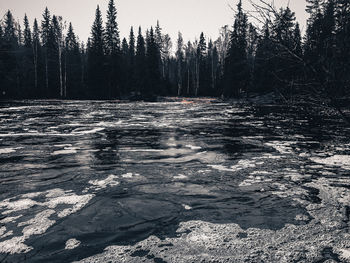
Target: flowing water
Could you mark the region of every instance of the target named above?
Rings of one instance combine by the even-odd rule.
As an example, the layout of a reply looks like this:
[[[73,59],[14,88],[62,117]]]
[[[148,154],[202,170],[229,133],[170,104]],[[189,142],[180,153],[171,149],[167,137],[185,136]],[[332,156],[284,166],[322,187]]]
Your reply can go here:
[[[0,262],[200,262],[326,262],[348,262],[350,258],[350,129],[339,120],[311,115],[294,108],[278,106],[242,106],[203,99],[156,103],[143,103],[52,101],[3,102],[0,106]]]

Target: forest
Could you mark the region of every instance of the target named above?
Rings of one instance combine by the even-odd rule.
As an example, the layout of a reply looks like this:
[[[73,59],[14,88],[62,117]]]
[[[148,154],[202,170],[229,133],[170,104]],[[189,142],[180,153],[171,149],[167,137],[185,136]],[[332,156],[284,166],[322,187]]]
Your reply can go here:
[[[22,23],[16,21],[11,11],[5,12],[0,24],[0,99],[145,99],[157,96],[210,96],[228,98],[245,96],[251,93],[262,94],[274,92],[286,101],[306,100],[310,103],[325,104],[340,107],[350,93],[350,0],[307,0],[307,10],[309,17],[305,34],[302,34],[294,12],[288,7],[277,9],[263,0],[251,1],[256,13],[243,10],[241,0],[234,9],[235,17],[232,26],[223,26],[217,39],[209,39],[202,33],[198,34],[198,39],[193,42],[185,41],[179,31],[178,40],[172,41],[168,34],[163,33],[159,22],[153,27],[147,29],[131,27],[128,38],[121,38],[118,27],[117,8],[114,0],[110,0],[105,24],[99,7],[97,7],[90,37],[85,44],[76,35],[72,24],[66,22],[62,17],[54,15],[46,8],[40,20],[36,19],[31,23],[26,14]]]

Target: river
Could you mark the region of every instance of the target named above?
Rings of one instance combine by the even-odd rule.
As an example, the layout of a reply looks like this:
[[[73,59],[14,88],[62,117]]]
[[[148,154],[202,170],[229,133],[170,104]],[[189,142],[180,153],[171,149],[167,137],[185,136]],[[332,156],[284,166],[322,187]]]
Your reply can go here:
[[[207,99],[193,100],[185,99],[172,102],[147,103],[141,102],[130,103],[110,101],[25,101],[1,102],[0,110],[0,261],[11,262],[169,262],[323,262],[327,260],[350,262],[350,129],[340,120],[304,112],[297,108],[273,105],[243,106]]]

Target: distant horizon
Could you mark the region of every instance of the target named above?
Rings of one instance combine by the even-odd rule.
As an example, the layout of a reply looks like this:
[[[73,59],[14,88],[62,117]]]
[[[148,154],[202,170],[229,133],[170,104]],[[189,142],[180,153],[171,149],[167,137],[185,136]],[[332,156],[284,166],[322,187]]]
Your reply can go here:
[[[198,3],[198,0],[180,0],[175,3],[173,1],[155,0],[150,0],[146,3],[134,0],[115,0],[118,13],[117,21],[119,26],[120,37],[128,39],[130,28],[133,25],[135,33],[140,25],[144,32],[159,21],[164,34],[168,33],[172,40],[174,49],[178,33],[181,32],[185,41],[192,41],[199,38],[201,31],[205,34],[206,38],[215,40],[219,35],[219,29],[223,26],[227,25],[232,28],[234,17],[234,13],[229,6],[236,7],[238,0],[220,0],[213,3],[208,1]],[[34,19],[41,21],[44,8],[48,7],[52,15],[62,16],[67,23],[71,22],[73,26],[74,30],[80,41],[86,43],[90,33],[97,5],[99,5],[103,15],[103,22],[106,23],[106,11],[109,0],[92,0],[88,2],[81,0],[77,0],[72,3],[68,0],[63,0],[59,3],[51,0],[36,0],[34,4],[27,1],[24,4],[22,0],[0,1],[0,8],[4,13],[1,15],[2,19],[8,9],[13,13],[15,19],[23,25],[24,14],[26,13],[32,27]],[[302,31],[305,31],[305,27],[307,16],[305,11],[306,1],[302,0],[297,5],[295,1],[290,4],[288,0],[274,0],[277,7],[289,5],[292,11],[296,13],[297,21],[300,23]],[[78,16],[75,10],[81,10],[81,5],[84,6],[84,12],[80,12]],[[243,2],[245,9],[250,10],[249,6]],[[211,14],[207,16],[209,9]],[[138,6],[137,10],[134,6]]]

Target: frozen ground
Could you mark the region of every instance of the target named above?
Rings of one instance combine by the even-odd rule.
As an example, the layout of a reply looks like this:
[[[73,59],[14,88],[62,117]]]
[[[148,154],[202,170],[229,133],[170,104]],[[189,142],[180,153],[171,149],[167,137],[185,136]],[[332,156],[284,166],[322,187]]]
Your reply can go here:
[[[240,107],[208,100],[190,101],[178,102],[146,103],[29,101],[0,104],[0,262],[171,262],[350,262],[350,236],[349,232],[350,208],[350,130],[341,121],[310,116],[295,109],[276,106]]]

